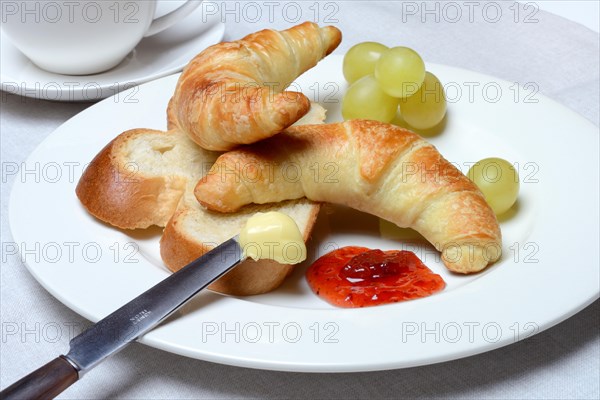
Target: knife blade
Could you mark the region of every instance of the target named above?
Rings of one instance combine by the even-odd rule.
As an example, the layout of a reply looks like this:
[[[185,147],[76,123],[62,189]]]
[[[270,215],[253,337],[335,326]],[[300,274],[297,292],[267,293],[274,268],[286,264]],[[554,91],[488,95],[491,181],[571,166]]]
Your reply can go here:
[[[71,340],[69,344],[70,348],[67,354],[58,357],[0,392],[0,398],[5,399],[40,398],[51,398],[56,396],[109,356],[123,349],[127,345],[152,329],[204,288],[239,264],[244,258],[237,236],[228,240],[184,267],[101,320]]]

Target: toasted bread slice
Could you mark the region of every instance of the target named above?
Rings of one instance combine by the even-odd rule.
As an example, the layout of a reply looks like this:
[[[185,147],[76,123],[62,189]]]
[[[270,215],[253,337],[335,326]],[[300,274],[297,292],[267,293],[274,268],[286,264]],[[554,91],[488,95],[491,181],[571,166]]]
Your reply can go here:
[[[193,188],[198,181],[209,169],[220,153],[204,150],[193,142],[183,133],[173,128],[167,132],[147,129],[134,129],[123,133],[108,144],[94,159],[86,169],[76,188],[77,196],[88,211],[98,219],[120,228],[129,229],[147,228],[154,225],[165,227],[161,243],[161,256],[169,269],[175,271],[222,242],[237,234],[250,216],[256,212],[278,210],[291,216],[299,226],[305,240],[308,240],[320,206],[305,199],[270,205],[249,207],[238,213],[225,215],[208,211],[199,205],[193,194]],[[248,295],[268,292],[280,285],[293,268],[289,265],[283,265],[270,260],[247,260],[212,285],[210,289],[226,294],[239,295]],[[322,123],[325,117],[325,110],[317,104],[313,104],[310,112],[297,124]]]

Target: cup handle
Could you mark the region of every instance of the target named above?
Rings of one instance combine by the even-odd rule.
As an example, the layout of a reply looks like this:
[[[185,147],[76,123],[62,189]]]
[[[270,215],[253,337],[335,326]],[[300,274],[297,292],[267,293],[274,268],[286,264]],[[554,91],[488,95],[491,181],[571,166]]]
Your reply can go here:
[[[191,13],[197,8],[199,7],[203,0],[188,0],[187,2],[175,10],[165,15],[154,20],[151,24],[144,36],[145,37],[151,36],[160,32],[168,28]]]

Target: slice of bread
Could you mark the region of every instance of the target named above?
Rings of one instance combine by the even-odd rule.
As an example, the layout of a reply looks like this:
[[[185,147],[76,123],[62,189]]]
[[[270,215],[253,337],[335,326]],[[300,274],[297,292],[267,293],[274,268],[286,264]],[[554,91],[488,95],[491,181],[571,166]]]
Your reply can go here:
[[[76,193],[84,207],[98,219],[120,228],[129,229],[147,228],[154,225],[165,228],[160,244],[162,257],[169,270],[176,271],[204,253],[238,233],[248,218],[256,212],[275,210],[288,214],[296,221],[306,242],[309,237],[320,206],[305,199],[270,205],[248,207],[239,213],[225,215],[211,212],[200,206],[193,194],[193,188],[209,169],[220,153],[203,150],[182,133],[174,128],[166,132],[148,129],[134,129],[121,134],[102,149],[86,169],[77,186]],[[234,295],[250,295],[268,292],[278,287],[294,267],[269,260],[247,260],[213,284],[208,288],[222,293]],[[309,124],[322,123],[325,118],[325,110],[317,104],[313,104],[309,113],[296,124]]]
[[[200,177],[204,162],[209,166],[219,154],[202,150],[183,133],[173,130],[166,132],[147,129],[133,129],[121,134],[100,151],[84,172],[76,189],[76,193],[82,203],[91,214],[103,221],[120,228],[129,229],[147,228],[154,225],[164,227],[175,211],[187,187],[188,180]]]

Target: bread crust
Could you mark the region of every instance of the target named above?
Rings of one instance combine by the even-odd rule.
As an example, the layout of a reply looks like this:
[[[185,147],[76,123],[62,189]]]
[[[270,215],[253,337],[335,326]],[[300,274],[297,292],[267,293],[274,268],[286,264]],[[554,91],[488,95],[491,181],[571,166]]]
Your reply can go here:
[[[130,229],[147,228],[153,225],[164,226],[175,210],[177,206],[179,199],[184,193],[186,181],[182,178],[178,177],[167,178],[163,176],[145,176],[137,172],[135,163],[131,163],[122,152],[122,146],[136,136],[150,134],[167,134],[161,131],[146,129],[135,129],[124,132],[103,148],[87,167],[79,181],[76,190],[77,197],[90,214],[105,222],[123,229]],[[167,190],[174,191],[174,198],[160,196]]]
[[[278,287],[293,270],[294,266],[277,263],[273,260],[263,259],[256,261],[249,259],[244,261],[234,269],[209,286],[209,289],[220,293],[239,296],[262,294],[273,290]],[[186,207],[181,207],[173,216],[167,224],[160,242],[161,257],[170,271],[175,272],[210,250],[215,247],[197,241],[185,234],[185,231],[180,226],[187,213],[194,212]],[[320,204],[312,203],[309,218],[303,233],[304,242],[308,241],[320,208]]]

